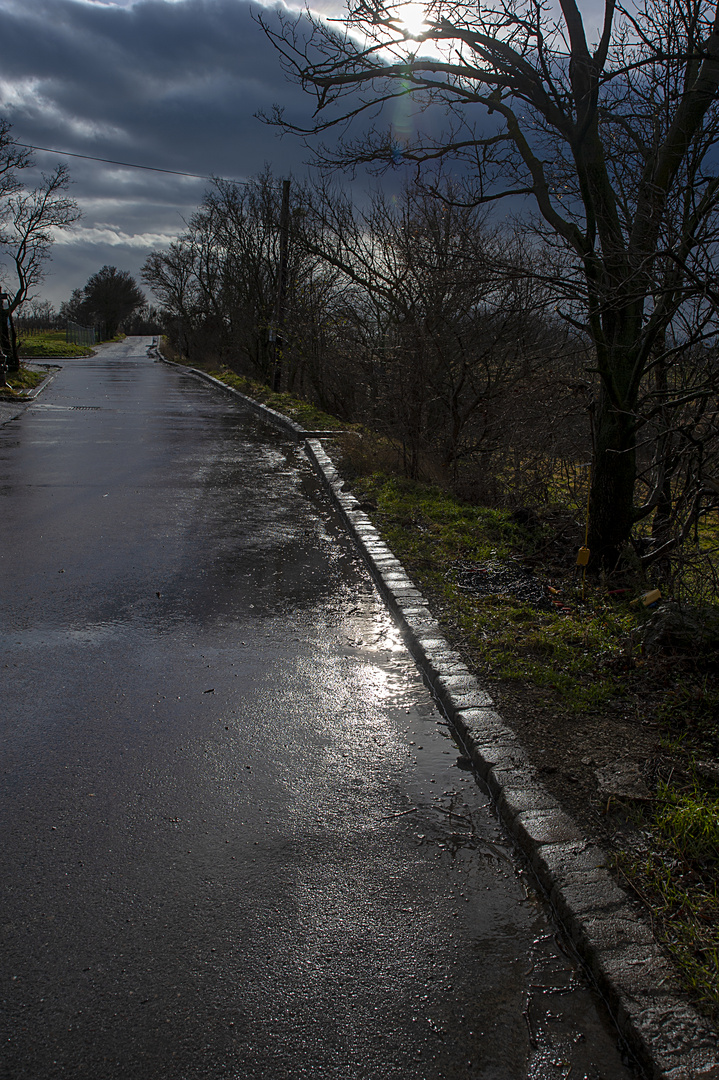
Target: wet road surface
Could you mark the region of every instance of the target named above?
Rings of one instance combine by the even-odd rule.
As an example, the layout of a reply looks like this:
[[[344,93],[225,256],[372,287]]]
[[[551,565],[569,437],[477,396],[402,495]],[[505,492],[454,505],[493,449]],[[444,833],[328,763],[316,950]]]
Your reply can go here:
[[[370,1080],[628,1078],[611,1029],[581,981],[471,774],[462,769],[446,727],[301,451],[220,392],[145,357],[146,339],[130,339],[86,361],[69,361],[45,393],[22,416],[0,428],[0,713],[2,788],[0,795],[0,1076],[5,1080],[261,1080]]]

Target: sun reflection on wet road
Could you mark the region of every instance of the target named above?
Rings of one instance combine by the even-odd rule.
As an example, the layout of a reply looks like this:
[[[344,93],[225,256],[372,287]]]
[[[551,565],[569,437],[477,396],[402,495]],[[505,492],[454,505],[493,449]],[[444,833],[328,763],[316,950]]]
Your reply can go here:
[[[177,372],[150,363],[132,340],[62,369],[43,404],[0,430],[0,465],[7,480],[0,519],[3,681],[0,685],[3,785],[0,795],[0,894],[5,962],[0,973],[4,1039],[0,1071],[3,1080],[297,1080],[526,1080],[628,1078],[612,1030],[585,985],[459,750],[302,453],[220,394]]]

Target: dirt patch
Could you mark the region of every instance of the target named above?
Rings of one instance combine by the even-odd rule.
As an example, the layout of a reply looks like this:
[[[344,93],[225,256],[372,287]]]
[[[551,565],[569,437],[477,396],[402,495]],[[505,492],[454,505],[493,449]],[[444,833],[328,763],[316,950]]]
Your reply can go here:
[[[646,685],[638,686],[634,694],[606,706],[599,712],[580,715],[562,707],[544,691],[528,683],[496,681],[484,675],[472,652],[456,640],[450,619],[443,619],[443,630],[458,648],[469,668],[492,694],[504,719],[518,735],[544,785],[590,837],[610,846],[624,839],[626,824],[634,807],[650,799],[658,777],[665,776],[681,766],[674,755],[662,749],[660,727],[647,712]],[[457,564],[455,581],[460,590],[480,596],[506,593],[543,611],[557,604],[543,579],[517,565],[491,561],[480,567]],[[445,607],[435,596],[434,607]]]
[[[494,684],[491,689],[503,718],[517,733],[544,785],[590,837],[610,848],[624,843],[634,809],[644,802],[639,785],[630,783],[633,776],[644,783],[647,794],[654,789],[658,775],[668,775],[679,766],[675,755],[662,749],[659,726],[652,720],[638,716],[636,711],[625,703],[596,715],[576,715],[542,703],[541,692],[534,688]],[[613,794],[607,777],[612,769],[617,777],[616,790]]]
[[[526,680],[500,680],[488,671],[484,658],[467,645],[463,630],[455,623],[452,608],[434,589],[425,587],[425,595],[446,636],[483,688],[491,694],[502,717],[519,737],[542,783],[591,839],[616,852],[632,845],[642,812],[650,805],[659,782],[670,782],[678,788],[691,786],[697,759],[716,757],[716,746],[698,747],[694,711],[701,695],[695,659],[685,653],[655,653],[638,660],[630,656],[611,659],[605,662],[620,669],[622,693],[595,710],[580,712],[562,706],[555,694]],[[558,602],[550,590],[540,588],[541,575],[525,576],[520,568],[500,572],[488,564],[487,572],[460,574],[459,585],[480,595],[500,584],[540,610]],[[679,715],[673,727],[666,719],[668,705]],[[690,686],[696,700],[681,704]],[[705,688],[716,677],[703,675]],[[708,777],[709,768],[699,768]]]

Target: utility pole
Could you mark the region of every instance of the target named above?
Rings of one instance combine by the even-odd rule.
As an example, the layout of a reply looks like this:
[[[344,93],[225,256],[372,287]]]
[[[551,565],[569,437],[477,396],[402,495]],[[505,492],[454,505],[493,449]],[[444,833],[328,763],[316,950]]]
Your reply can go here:
[[[12,349],[8,321],[8,311],[6,311],[5,302],[9,300],[9,294],[0,291],[0,386],[7,386],[7,372],[16,370],[13,360]]]
[[[284,342],[285,299],[288,255],[289,229],[290,179],[283,180],[282,201],[280,219],[280,253],[273,324],[270,331],[270,341],[273,346],[273,389],[277,392],[281,389],[282,367],[282,351]]]
[[[6,293],[0,292],[0,387],[7,387],[7,379],[8,367],[6,355],[3,347],[4,343],[5,313],[4,305],[6,297]]]

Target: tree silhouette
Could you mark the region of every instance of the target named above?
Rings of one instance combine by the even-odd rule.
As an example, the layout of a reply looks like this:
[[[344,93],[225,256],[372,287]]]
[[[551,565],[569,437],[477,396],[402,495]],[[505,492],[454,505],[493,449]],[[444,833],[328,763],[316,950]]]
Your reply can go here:
[[[124,321],[130,319],[135,312],[145,304],[145,296],[129,272],[118,270],[115,266],[105,266],[89,278],[81,293],[77,289],[73,292],[70,302],[62,307],[64,314],[75,321],[87,324],[93,324],[99,327],[102,339],[110,339],[115,337]]]
[[[386,0],[351,0],[342,33],[317,17],[307,38],[304,21],[285,17],[279,33],[265,20],[265,31],[277,47],[286,71],[317,99],[314,127],[301,131],[276,110],[269,121],[306,136],[330,130],[344,133],[338,144],[317,149],[321,165],[353,168],[371,162],[393,165],[459,160],[469,181],[466,201],[481,205],[509,197],[533,202],[535,227],[565,260],[565,272],[556,278],[557,308],[591,343],[600,384],[594,415],[595,446],[590,507],[590,544],[594,560],[613,567],[635,524],[658,508],[665,465],[658,461],[655,489],[642,506],[634,505],[642,398],[660,370],[678,361],[671,342],[707,342],[717,305],[716,282],[719,245],[719,179],[715,163],[719,132],[719,11],[716,0],[641,0],[628,7],[606,0],[603,21],[592,40],[575,0],[559,0],[557,7],[535,0],[492,0],[478,4],[449,0],[431,0],[419,34],[403,23],[402,4]],[[433,104],[443,110],[447,126],[439,139],[394,122],[384,131],[376,123],[377,108],[390,104],[395,116],[413,98],[416,115]],[[349,137],[348,124],[362,115],[373,119],[368,136]],[[671,381],[665,380],[666,406],[672,408]]]

